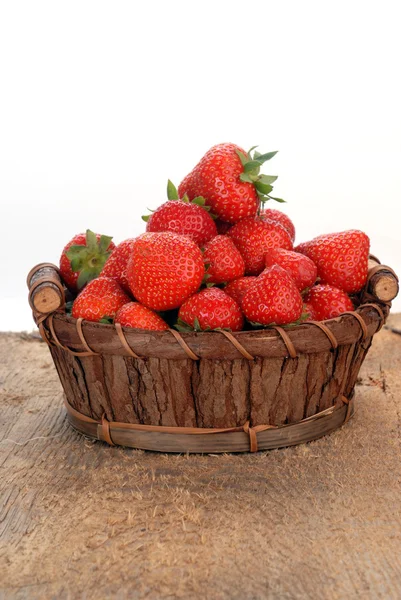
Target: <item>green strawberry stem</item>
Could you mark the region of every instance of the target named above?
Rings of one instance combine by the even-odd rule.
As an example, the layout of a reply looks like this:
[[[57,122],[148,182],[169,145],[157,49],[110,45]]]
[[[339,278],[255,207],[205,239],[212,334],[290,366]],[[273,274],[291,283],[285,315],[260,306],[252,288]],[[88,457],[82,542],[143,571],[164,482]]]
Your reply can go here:
[[[301,314],[301,316],[297,320],[287,324],[281,325],[279,326],[285,328],[291,328],[299,325],[304,323],[309,317],[309,315],[305,312]],[[251,325],[252,328],[259,329],[270,329],[277,326],[277,324],[273,322],[268,324],[262,324],[257,322],[249,321],[250,320],[246,321]]]
[[[199,322],[197,318],[194,319],[194,321],[193,325],[190,324],[186,322],[179,318],[178,318],[176,323],[174,326],[178,331],[182,333],[194,331],[202,331]]]
[[[100,320],[99,322],[103,324],[113,324],[114,320],[114,318],[110,316],[103,316]]]
[[[213,329],[207,327],[204,329],[201,328],[198,318],[195,317],[193,325],[191,325],[182,320],[183,319],[178,318],[177,322],[173,327],[182,333],[193,332],[200,332],[221,331],[222,329],[226,331],[232,331],[228,328],[220,328],[220,327]]]
[[[70,300],[66,302],[65,306],[65,310],[66,314],[71,315],[72,312],[73,300]]]
[[[237,154],[241,161],[243,168],[243,172],[240,176],[240,180],[254,185],[259,198],[262,208],[267,200],[274,200],[280,203],[286,202],[285,200],[270,195],[273,190],[273,184],[277,179],[279,177],[268,175],[260,174],[260,167],[267,161],[274,157],[277,153],[277,151],[261,154],[255,150],[256,146],[253,146],[246,155],[238,150]],[[252,151],[254,151],[252,156]]]
[[[78,290],[82,289],[88,282],[98,277],[111,253],[108,248],[112,239],[110,236],[101,235],[99,241],[95,233],[88,229],[86,232],[86,245],[73,245],[67,250],[66,255],[70,261],[72,272],[79,272],[77,283]]]
[[[203,208],[210,213],[211,207],[207,205],[204,197],[198,196],[190,200],[186,193],[180,200],[178,192],[178,191],[175,185],[168,179],[167,188],[167,194],[168,200],[179,200],[183,201],[183,202],[195,204]],[[217,215],[210,214],[213,219],[217,219]]]
[[[284,325],[283,324],[283,328],[291,328],[304,323],[309,317],[308,313],[304,312],[303,312],[299,318],[295,321],[291,323]]]
[[[214,220],[217,219],[217,215],[210,213],[211,207],[206,205],[206,201],[204,197],[200,196],[193,198],[195,199],[190,200],[187,194],[186,194],[180,199],[178,193],[176,186],[168,179],[167,186],[167,196],[168,200],[177,200],[181,200],[182,202],[195,204],[205,209],[210,215]],[[143,221],[148,222],[151,216],[152,215],[144,215],[141,217]],[[148,208],[148,210],[152,213],[156,211]]]
[[[167,187],[167,194],[168,200],[179,200],[179,197],[178,192],[176,186],[170,181],[172,180],[168,180]]]

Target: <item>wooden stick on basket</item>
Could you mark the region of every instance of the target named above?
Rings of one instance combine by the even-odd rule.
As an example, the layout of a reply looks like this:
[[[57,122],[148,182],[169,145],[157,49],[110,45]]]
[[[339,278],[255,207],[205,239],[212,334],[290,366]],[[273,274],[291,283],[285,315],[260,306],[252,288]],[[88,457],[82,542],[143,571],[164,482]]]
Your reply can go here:
[[[29,290],[29,302],[32,309],[38,313],[45,314],[49,314],[54,312],[63,307],[65,303],[65,291],[59,273],[59,269],[54,265],[50,263],[41,263],[32,268],[27,277],[27,283]]]

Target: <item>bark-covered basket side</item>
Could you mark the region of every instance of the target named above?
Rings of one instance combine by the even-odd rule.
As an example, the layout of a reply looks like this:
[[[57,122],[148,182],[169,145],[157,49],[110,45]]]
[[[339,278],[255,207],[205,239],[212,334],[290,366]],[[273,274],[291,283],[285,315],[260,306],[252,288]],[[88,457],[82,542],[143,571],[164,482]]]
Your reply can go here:
[[[382,325],[388,313],[388,300],[377,300],[377,287],[389,295],[388,281],[399,287],[391,269],[375,263],[370,271],[369,284],[357,303],[368,302],[355,312],[325,322],[317,327],[309,323],[279,332],[273,329],[239,332],[231,340],[220,332],[183,333],[180,344],[171,332],[153,332],[124,329],[122,344],[121,333],[114,326],[78,321],[63,314],[61,296],[59,310],[50,314],[40,313],[35,304],[37,290],[41,295],[41,307],[46,286],[36,271],[33,277],[36,288],[30,295],[30,302],[43,335],[47,340],[69,404],[83,415],[99,420],[104,413],[110,421],[150,425],[223,428],[242,426],[248,419],[252,425],[278,425],[294,423],[320,412],[338,403],[341,396],[350,397],[361,365],[375,333]],[[49,279],[54,285],[54,272]],[[238,343],[244,352],[238,351]]]
[[[369,337],[364,342],[345,345],[325,352],[302,354],[296,357],[260,358],[251,361],[241,358],[232,360],[214,359],[202,359],[195,361],[190,359],[174,360],[159,358],[138,359],[115,355],[77,357],[57,347],[51,347],[51,352],[69,403],[74,408],[81,413],[98,420],[105,413],[110,421],[151,425],[203,427],[239,427],[249,419],[253,425],[265,424],[278,425],[297,422],[334,405],[340,395],[351,396],[360,367],[373,338]]]

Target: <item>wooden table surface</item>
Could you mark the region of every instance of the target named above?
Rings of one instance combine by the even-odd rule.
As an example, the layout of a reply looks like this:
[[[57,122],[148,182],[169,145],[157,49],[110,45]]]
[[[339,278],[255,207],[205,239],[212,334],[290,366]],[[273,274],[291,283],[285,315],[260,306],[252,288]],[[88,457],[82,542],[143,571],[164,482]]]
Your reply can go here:
[[[344,428],[325,438],[306,445],[252,455],[197,456],[167,455],[110,447],[102,443],[89,441],[72,430],[66,421],[60,384],[45,343],[24,334],[0,334],[0,598],[33,599],[117,598],[288,599],[401,599],[401,335],[384,328],[376,337],[362,370],[356,392],[356,415]],[[387,327],[401,328],[401,314],[389,318]]]

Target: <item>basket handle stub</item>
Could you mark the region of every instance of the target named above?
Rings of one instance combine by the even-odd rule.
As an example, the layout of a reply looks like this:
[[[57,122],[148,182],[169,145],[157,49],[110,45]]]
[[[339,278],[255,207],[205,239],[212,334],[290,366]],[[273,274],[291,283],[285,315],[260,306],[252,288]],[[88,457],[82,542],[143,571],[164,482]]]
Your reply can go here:
[[[65,291],[60,277],[60,273],[58,267],[51,263],[40,263],[31,269],[27,277],[27,285],[29,289],[29,295],[28,297],[29,303],[35,315],[47,315],[61,309],[65,304]]]
[[[397,295],[399,291],[399,283],[397,275],[391,268],[386,265],[382,265],[379,260],[375,256],[370,255],[368,263],[368,275],[365,289],[362,295],[363,298],[376,300],[384,304],[390,303]]]

